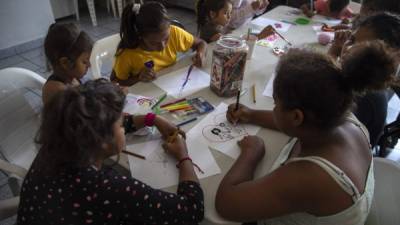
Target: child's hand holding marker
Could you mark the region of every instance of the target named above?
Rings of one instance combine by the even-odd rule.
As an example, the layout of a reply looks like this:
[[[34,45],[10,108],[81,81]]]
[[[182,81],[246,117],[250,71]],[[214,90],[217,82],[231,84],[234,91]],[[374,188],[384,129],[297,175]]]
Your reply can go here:
[[[236,103],[234,104],[229,105],[226,117],[229,122],[235,125],[238,123],[248,123],[250,122],[251,114],[251,109],[239,103],[238,105],[238,109],[236,109]]]
[[[196,54],[193,56],[192,61],[193,61],[193,65],[199,68],[203,66],[204,65],[205,57],[205,52],[201,51],[196,51]]]
[[[162,146],[167,153],[172,155],[172,156],[178,160],[188,157],[188,153],[186,143],[184,137],[184,136],[179,135],[181,134],[179,129],[177,129],[172,133],[168,137],[166,141]]]
[[[151,60],[143,64],[145,65],[144,69],[139,73],[139,80],[141,81],[148,82],[154,80],[156,78],[156,74],[153,69],[154,65],[154,62]]]

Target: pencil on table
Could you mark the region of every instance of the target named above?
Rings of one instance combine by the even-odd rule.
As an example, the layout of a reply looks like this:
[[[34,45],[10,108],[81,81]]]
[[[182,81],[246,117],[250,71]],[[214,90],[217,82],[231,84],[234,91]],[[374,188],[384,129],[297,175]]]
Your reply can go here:
[[[239,88],[237,95],[236,104],[235,110],[237,111],[239,108],[239,102],[241,91]]]
[[[252,87],[253,99],[253,103],[256,103],[256,88],[255,83]]]
[[[145,156],[143,156],[139,154],[131,152],[126,150],[122,150],[123,153],[136,157],[144,160],[146,159]]]
[[[288,41],[285,37],[278,32],[277,33],[276,29],[274,29],[274,32],[281,38],[291,46],[292,46],[292,43]]]

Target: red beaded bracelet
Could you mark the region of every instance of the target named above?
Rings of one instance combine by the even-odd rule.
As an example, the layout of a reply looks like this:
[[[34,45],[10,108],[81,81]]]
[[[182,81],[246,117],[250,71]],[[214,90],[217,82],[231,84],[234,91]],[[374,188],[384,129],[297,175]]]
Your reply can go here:
[[[194,166],[198,169],[200,173],[204,174],[204,172],[198,165],[194,163],[190,157],[185,157],[181,159],[180,159],[176,165],[177,168],[180,168],[180,164],[185,161],[188,160],[190,160],[193,165]]]
[[[150,113],[146,114],[146,115],[144,119],[144,125],[150,127],[154,126],[156,116],[157,115],[153,113]]]

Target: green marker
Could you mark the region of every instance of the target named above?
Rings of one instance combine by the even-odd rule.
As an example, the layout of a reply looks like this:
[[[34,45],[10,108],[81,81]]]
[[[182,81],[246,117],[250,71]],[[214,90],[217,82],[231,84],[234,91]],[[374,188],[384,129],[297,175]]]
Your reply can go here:
[[[153,110],[157,107],[158,107],[159,104],[163,101],[164,101],[167,96],[167,93],[166,93],[164,94],[163,94],[155,104],[155,106],[154,104],[151,108],[151,110]]]

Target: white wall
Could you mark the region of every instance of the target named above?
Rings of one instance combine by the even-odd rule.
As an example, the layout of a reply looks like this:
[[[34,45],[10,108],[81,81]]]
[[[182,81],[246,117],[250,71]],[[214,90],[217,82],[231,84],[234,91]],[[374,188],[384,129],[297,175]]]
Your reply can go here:
[[[55,21],[49,0],[0,0],[0,49],[4,49],[41,38],[42,38],[46,35],[49,25]]]

